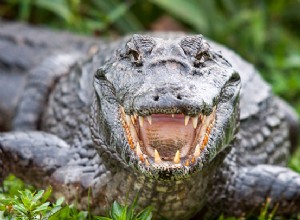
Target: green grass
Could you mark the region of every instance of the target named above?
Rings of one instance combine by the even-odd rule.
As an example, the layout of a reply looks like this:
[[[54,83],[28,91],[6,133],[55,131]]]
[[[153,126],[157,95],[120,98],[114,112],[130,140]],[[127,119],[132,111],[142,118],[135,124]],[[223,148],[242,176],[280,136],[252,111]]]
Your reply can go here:
[[[49,202],[48,200],[51,195],[52,189],[40,190],[36,191],[33,187],[27,186],[20,180],[12,175],[10,175],[4,182],[2,191],[0,193],[0,219],[9,220],[33,220],[37,219],[42,220],[86,220],[84,219],[93,220],[150,220],[152,217],[152,208],[148,207],[137,214],[135,210],[137,199],[130,205],[121,205],[116,202],[114,202],[107,216],[94,216],[87,211],[80,211],[73,205],[64,204],[64,199],[60,198],[54,203]]]
[[[152,207],[147,207],[143,210],[137,213],[135,209],[137,202],[138,196],[131,205],[122,205],[116,202],[113,203],[111,209],[108,211],[107,216],[97,216],[93,215],[87,211],[78,210],[74,204],[69,205],[65,203],[63,198],[58,199],[56,202],[52,202],[48,201],[52,192],[51,188],[36,191],[33,187],[25,185],[21,180],[12,175],[11,175],[4,181],[3,188],[0,192],[0,219],[7,220],[64,220],[148,220],[152,219]],[[239,218],[219,216],[218,220],[270,220],[275,219],[276,207],[270,211],[269,208],[269,201],[262,205],[260,214],[256,217],[252,216]],[[300,216],[295,216],[295,220],[300,220]],[[276,219],[284,220],[286,218],[279,218],[277,215]]]

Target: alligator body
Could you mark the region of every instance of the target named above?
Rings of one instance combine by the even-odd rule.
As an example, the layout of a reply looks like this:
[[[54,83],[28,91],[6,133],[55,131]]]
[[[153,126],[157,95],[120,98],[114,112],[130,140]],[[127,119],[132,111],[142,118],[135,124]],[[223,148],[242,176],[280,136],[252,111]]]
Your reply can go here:
[[[115,199],[120,202],[131,201],[139,194],[138,204],[140,208],[153,205],[155,220],[164,217],[169,219],[214,218],[220,214],[240,216],[249,213],[259,211],[263,203],[270,198],[270,208],[277,207],[278,214],[291,214],[300,211],[300,175],[285,167],[291,148],[296,145],[298,129],[298,118],[291,108],[272,93],[268,84],[264,82],[252,65],[246,62],[233,52],[200,36],[187,36],[181,33],[167,33],[129,36],[113,42],[105,43],[88,38],[75,37],[68,34],[54,33],[42,29],[3,23],[0,30],[0,60],[2,81],[0,106],[2,127],[8,131],[0,133],[0,174],[2,178],[10,172],[32,184],[41,187],[51,184],[57,197],[63,195],[69,202],[76,201],[80,208],[90,207],[95,213],[105,213]],[[9,83],[16,85],[9,89]],[[88,199],[89,188],[92,196]],[[23,31],[16,32],[21,27]],[[20,51],[24,54],[21,58]]]

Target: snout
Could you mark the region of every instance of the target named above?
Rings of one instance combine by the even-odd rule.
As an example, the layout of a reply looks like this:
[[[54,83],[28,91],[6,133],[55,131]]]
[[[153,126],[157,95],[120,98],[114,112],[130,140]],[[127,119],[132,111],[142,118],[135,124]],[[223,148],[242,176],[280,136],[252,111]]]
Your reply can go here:
[[[195,100],[195,96],[192,96],[193,93],[187,89],[181,88],[166,90],[166,88],[157,88],[149,92],[144,93],[136,96],[133,102],[133,106],[136,112],[142,115],[157,114],[179,114],[181,113],[187,115],[196,115],[200,113],[207,107],[204,102],[201,98]]]

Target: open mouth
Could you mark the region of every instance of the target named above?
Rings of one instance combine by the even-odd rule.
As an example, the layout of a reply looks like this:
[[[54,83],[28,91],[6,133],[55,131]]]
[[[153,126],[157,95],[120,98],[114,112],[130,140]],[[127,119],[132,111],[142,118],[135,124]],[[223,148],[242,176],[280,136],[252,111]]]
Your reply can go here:
[[[131,115],[126,114],[123,107],[120,108],[122,123],[124,129],[131,149],[140,161],[146,166],[151,166],[151,165],[167,167],[171,168],[174,167],[189,166],[193,165],[204,150],[209,140],[211,130],[214,125],[216,117],[216,107],[214,107],[210,115],[199,114],[192,117],[184,114],[154,114],[147,116],[140,116],[135,114]]]

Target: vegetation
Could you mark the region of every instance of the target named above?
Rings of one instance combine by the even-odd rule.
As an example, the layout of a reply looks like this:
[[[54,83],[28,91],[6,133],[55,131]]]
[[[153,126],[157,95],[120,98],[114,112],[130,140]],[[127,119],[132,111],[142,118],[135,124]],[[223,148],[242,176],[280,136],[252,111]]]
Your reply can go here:
[[[274,91],[294,106],[300,114],[300,31],[299,27],[300,19],[300,0],[294,0],[285,1],[281,0],[276,1],[266,0],[247,0],[243,1],[233,0],[147,0],[143,1],[133,0],[28,0],[5,0],[0,2],[0,16],[6,19],[21,20],[29,23],[46,25],[58,29],[68,30],[89,35],[105,37],[114,37],[128,33],[149,30],[168,30],[172,29],[188,31],[202,34],[233,49],[247,60],[254,64],[260,71],[265,79],[271,83]],[[62,215],[61,219],[82,219],[86,218],[93,219],[87,212],[78,212],[74,206],[62,206],[62,199],[53,204],[46,202],[50,190],[34,192],[23,189],[24,184],[18,181],[16,186],[7,187],[8,191],[0,196],[2,214],[7,214],[17,219],[51,219],[51,215]],[[126,216],[134,210],[129,206],[123,206],[115,202],[108,218],[101,219],[118,219],[114,213]],[[300,172],[300,150],[293,157],[290,163],[292,168]],[[138,215],[136,219],[151,219],[150,209],[146,209],[144,218],[140,218],[143,214]],[[265,214],[258,219],[272,219]],[[9,178],[5,184],[13,184]],[[23,214],[32,216],[25,218]]]
[[[152,216],[151,207],[148,207],[137,214],[135,212],[135,207],[137,202],[137,198],[131,205],[121,205],[116,202],[114,202],[111,209],[108,213],[109,217],[92,216],[88,211],[78,211],[74,205],[63,204],[64,199],[62,198],[58,199],[55,203],[50,203],[48,200],[53,189],[49,188],[45,191],[40,189],[37,193],[31,186],[25,186],[23,182],[12,175],[4,181],[4,188],[0,194],[0,219],[7,220],[58,220],[56,219],[65,220],[86,220],[84,219],[93,220],[150,220]]]
[[[114,202],[106,217],[102,216],[93,216],[89,211],[80,211],[73,205],[64,204],[64,200],[62,197],[52,204],[48,200],[51,195],[52,189],[48,188],[46,191],[40,190],[36,192],[34,188],[25,184],[14,176],[10,175],[4,182],[3,188],[0,192],[0,219],[3,220],[87,220],[152,220],[152,207],[148,207],[138,213],[136,213],[135,209],[138,198],[137,196],[135,200],[131,205],[122,205],[116,202]],[[268,207],[270,201],[266,201],[266,205],[263,205],[259,216],[257,217],[250,216],[246,218],[239,218],[246,220],[272,220],[276,212],[276,207],[269,212]],[[230,217],[225,218],[222,214],[217,220],[237,220],[236,218]],[[300,216],[295,216],[295,220],[300,220]]]

